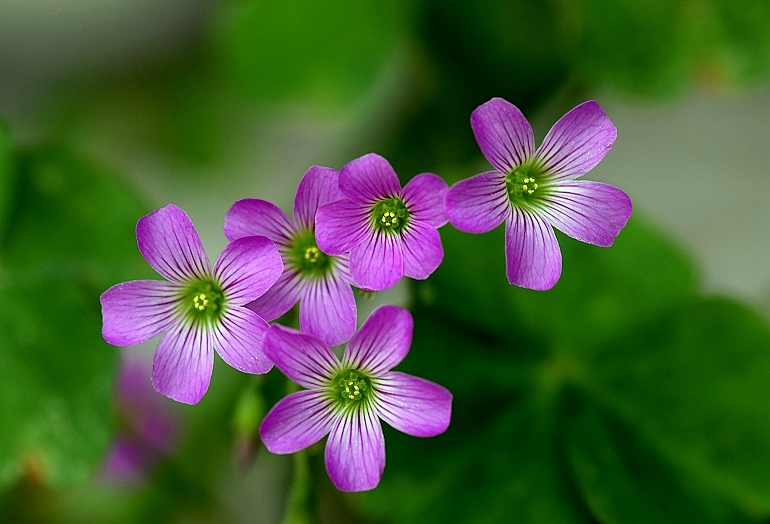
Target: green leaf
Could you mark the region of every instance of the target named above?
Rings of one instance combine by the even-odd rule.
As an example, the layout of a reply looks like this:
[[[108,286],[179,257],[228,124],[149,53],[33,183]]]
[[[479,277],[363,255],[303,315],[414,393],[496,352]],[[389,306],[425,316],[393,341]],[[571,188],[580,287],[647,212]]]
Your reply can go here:
[[[537,523],[584,522],[587,518],[579,500],[575,499],[564,472],[565,464],[554,427],[563,416],[548,375],[521,358],[517,346],[508,346],[459,323],[447,322],[445,316],[419,308],[415,313],[415,336],[410,353],[398,369],[442,384],[453,392],[453,418],[447,433],[431,439],[419,439],[385,428],[388,459],[384,475],[377,490],[349,497],[354,506],[367,515],[393,522],[533,522]]]
[[[4,280],[0,285],[0,399],[0,427],[5,428],[0,433],[0,489],[23,474],[35,481],[56,486],[62,486],[85,480],[93,471],[106,449],[110,435],[110,416],[112,401],[112,380],[119,354],[101,339],[99,309],[95,297],[70,280],[58,278],[40,278],[32,281]]]
[[[223,9],[213,36],[218,55],[226,74],[243,92],[263,101],[280,102],[304,99],[332,109],[346,107],[372,85],[401,42],[406,12],[404,2],[383,3],[373,0],[339,3],[327,3],[310,0],[293,0],[282,2],[267,2],[243,0],[232,2]]]
[[[630,524],[695,522],[722,524],[748,521],[725,497],[692,478],[687,479],[680,475],[676,467],[666,461],[632,429],[590,404],[574,410],[566,431],[569,453],[574,479],[592,512],[600,522]]]
[[[660,310],[689,298],[694,291],[696,277],[691,264],[670,242],[644,224],[640,218],[633,216],[611,248],[600,248],[558,235],[563,257],[563,273],[555,287],[545,292],[528,290],[509,285],[506,279],[503,227],[483,235],[471,235],[458,232],[449,226],[442,229],[441,234],[446,256],[441,266],[428,281],[416,285],[416,296],[425,304],[446,312],[453,318],[469,322],[481,330],[504,338],[537,337],[541,344],[561,347],[565,351],[578,352],[594,346],[600,339],[637,324]]]
[[[11,136],[9,127],[0,119],[0,239],[3,233],[12,202],[14,181],[12,166]]]
[[[0,399],[0,485],[1,489],[23,476],[47,485],[62,486],[85,480],[94,470],[108,445],[111,431],[110,418],[113,401],[112,387],[119,351],[102,341],[99,296],[110,284],[153,274],[136,249],[134,228],[137,221],[147,210],[113,175],[65,151],[53,148],[24,155],[17,163],[15,198],[0,245],[4,263],[0,276]]]
[[[765,395],[770,379],[770,330],[764,320],[748,308],[726,300],[711,299],[692,303],[670,312],[606,345],[586,362],[585,383],[593,398],[629,426],[661,454],[662,459],[676,467],[685,479],[694,479],[736,502],[748,515],[770,515],[770,445],[770,406]]]
[[[7,233],[0,244],[7,269],[13,272],[42,275],[65,275],[89,287],[97,296],[110,285],[121,281],[156,276],[138,253],[135,234],[135,222],[148,211],[146,206],[112,173],[61,148],[48,148],[22,157],[19,163],[19,181],[13,215],[9,217]]]

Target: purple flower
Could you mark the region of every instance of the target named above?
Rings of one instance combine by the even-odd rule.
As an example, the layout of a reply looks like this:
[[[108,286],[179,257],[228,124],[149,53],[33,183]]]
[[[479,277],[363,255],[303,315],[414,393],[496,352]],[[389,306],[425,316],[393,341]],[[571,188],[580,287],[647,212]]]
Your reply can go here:
[[[505,221],[507,279],[512,284],[533,289],[543,290],[551,288],[559,279],[562,264],[560,250],[552,226],[573,238],[600,246],[610,246],[630,217],[632,210],[631,201],[623,191],[605,183],[575,180],[593,168],[611,148],[618,132],[596,101],[588,101],[572,109],[553,126],[538,149],[534,151],[534,136],[531,126],[518,108],[501,98],[494,98],[476,109],[471,116],[471,127],[482,152],[495,169],[456,183],[446,194],[445,207],[449,222],[464,232],[479,233],[490,231]]]
[[[346,346],[341,363],[329,347],[312,336],[277,325],[271,327],[265,339],[265,351],[283,373],[306,389],[291,394],[280,401],[267,414],[260,427],[260,437],[269,451],[279,454],[292,453],[314,444],[328,434],[325,456],[327,470],[334,484],[342,491],[360,491],[374,488],[378,484],[385,465],[384,439],[379,418],[401,432],[420,437],[435,436],[445,431],[450,421],[452,396],[445,388],[423,379],[389,370],[403,360],[411,345],[413,320],[409,312],[394,306],[384,306],[375,310]]]
[[[273,365],[260,349],[268,324],[245,305],[262,295],[280,276],[283,266],[275,245],[266,237],[245,237],[229,244],[221,254],[212,269],[195,228],[186,213],[174,205],[169,205],[140,219],[137,225],[138,249],[150,265],[169,281],[145,280],[125,282],[112,287],[102,294],[103,336],[106,341],[117,346],[136,345],[164,332],[153,359],[152,382],[156,391],[180,402],[195,404],[203,397],[209,385],[213,367],[213,348],[232,367],[247,373],[266,373]]]
[[[443,250],[437,228],[445,224],[447,220],[443,210],[443,198],[448,185],[435,174],[426,173],[415,176],[403,189],[394,170],[384,158],[375,154],[369,154],[345,164],[339,175],[339,187],[346,199],[321,206],[317,214],[316,236],[319,248],[326,253],[336,256],[350,251],[350,269],[353,283],[363,289],[377,291],[391,287],[404,275],[416,279],[425,279],[439,266],[443,258]]]
[[[348,255],[328,256],[317,247],[315,235],[315,213],[320,206],[343,198],[338,188],[338,172],[334,169],[315,166],[308,170],[299,185],[294,204],[294,224],[278,207],[264,200],[246,199],[236,202],[225,217],[224,235],[231,241],[244,236],[263,235],[271,239],[280,251],[285,269],[277,283],[262,296],[247,306],[269,321],[276,319],[300,301],[299,318],[301,330],[314,335],[330,345],[338,345],[350,339],[356,328],[356,306],[348,263]]]
[[[129,483],[137,483],[145,479],[154,466],[171,453],[177,441],[178,423],[170,410],[166,399],[155,394],[147,380],[150,374],[149,366],[137,359],[124,359],[121,365],[117,382],[117,411],[120,418],[117,437],[107,456],[104,466],[103,475],[105,479]]]

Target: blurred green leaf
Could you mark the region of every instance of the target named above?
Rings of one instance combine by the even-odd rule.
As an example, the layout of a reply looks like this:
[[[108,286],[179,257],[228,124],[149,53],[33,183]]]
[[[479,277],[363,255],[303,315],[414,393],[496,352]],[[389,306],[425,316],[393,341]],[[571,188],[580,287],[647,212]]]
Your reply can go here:
[[[680,469],[685,476],[694,478],[729,497],[750,515],[770,515],[770,469],[770,405],[764,395],[770,380],[770,330],[764,320],[748,308],[729,301],[712,299],[693,303],[663,315],[651,323],[605,346],[587,361],[586,375],[590,381],[591,394],[659,451],[664,460]]]
[[[406,4],[400,1],[384,3],[371,0],[337,3],[327,3],[310,0],[293,0],[282,2],[266,2],[247,0],[236,0],[224,7],[214,31],[214,45],[226,74],[243,92],[265,102],[308,101],[326,108],[336,109],[347,106],[372,85],[403,38]]]
[[[0,428],[0,489],[22,476],[36,483],[62,486],[85,480],[92,473],[108,445],[111,431],[112,387],[119,352],[102,341],[99,295],[110,285],[122,280],[136,279],[151,272],[136,248],[134,229],[137,219],[147,212],[142,204],[116,177],[66,151],[50,148],[18,156],[14,197],[0,248],[3,254],[3,271],[0,276]]]
[[[112,380],[119,354],[101,339],[99,309],[92,296],[67,278],[47,278],[42,279],[15,281],[4,280],[0,287],[0,425],[4,429],[0,434],[0,487],[4,487],[23,475],[34,482],[62,486],[85,480],[92,472],[105,451],[110,438],[110,415],[112,400]]]
[[[7,269],[12,272],[45,275],[65,275],[89,287],[96,297],[110,285],[121,281],[156,276],[142,258],[137,249],[135,234],[135,223],[148,209],[115,174],[92,164],[64,149],[48,148],[22,157],[19,163],[19,181],[13,213],[8,222],[8,232],[1,246]]]
[[[5,229],[5,223],[9,214],[13,196],[14,176],[13,178],[12,166],[11,145],[12,147],[10,128],[0,119],[0,239]]]
[[[588,405],[571,414],[567,432],[570,461],[575,481],[592,512],[600,522],[631,524],[696,522],[701,523],[726,523],[749,522],[747,518],[736,511],[725,496],[709,489],[696,479],[681,476],[673,465],[665,460],[633,430],[613,418],[601,413],[595,406]]]
[[[640,218],[634,215],[611,248],[600,248],[558,235],[563,257],[563,274],[555,287],[546,292],[532,291],[508,285],[505,275],[503,227],[485,235],[470,235],[458,232],[449,226],[441,230],[445,256],[441,266],[428,281],[417,283],[416,293],[425,303],[488,332],[504,338],[515,337],[520,334],[536,335],[543,342],[578,351],[613,333],[637,324],[664,307],[689,298],[694,292],[696,277],[691,264],[670,242],[646,226]]]

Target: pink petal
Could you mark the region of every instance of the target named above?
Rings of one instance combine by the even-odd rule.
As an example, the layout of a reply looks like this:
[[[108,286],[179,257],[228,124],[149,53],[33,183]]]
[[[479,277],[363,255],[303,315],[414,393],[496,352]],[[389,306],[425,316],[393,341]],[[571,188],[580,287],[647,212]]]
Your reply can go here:
[[[257,374],[265,374],[272,368],[273,364],[262,351],[263,340],[269,327],[268,323],[252,311],[243,307],[229,306],[221,321],[216,325],[212,331],[214,347],[223,360],[232,367],[246,373]]]
[[[430,437],[443,433],[447,428],[450,422],[451,416],[452,395],[448,390],[439,385],[421,378],[398,372],[389,372],[376,381],[376,403],[378,415],[386,422],[399,431],[418,437]]]
[[[505,181],[505,176],[497,172],[485,172],[459,182],[453,185],[447,192],[445,196],[445,212],[450,223],[459,230],[470,233],[482,233],[490,231],[500,225],[509,214],[511,205],[508,196]]]
[[[315,336],[330,346],[338,345],[350,339],[356,330],[357,311],[354,294],[349,282],[336,275],[329,275],[323,278],[307,279],[303,297],[300,302],[299,318],[301,330]]]
[[[363,408],[344,413],[332,428],[325,448],[325,459],[327,470],[332,481],[339,490],[348,492],[369,490],[377,486],[383,473],[385,462],[384,438],[380,422],[373,410]]]
[[[367,290],[378,291],[386,289],[394,285],[403,275],[404,264],[402,252],[402,240],[399,235],[376,232],[371,232],[360,245],[355,246],[350,253],[350,269],[353,282],[357,287]]]
[[[324,204],[331,203],[344,198],[338,184],[339,172],[332,168],[313,166],[306,173],[300,183],[294,200],[294,218],[299,227],[313,229],[315,224],[315,215],[319,207]]]
[[[249,198],[236,201],[225,216],[224,235],[229,241],[248,236],[265,236],[279,245],[284,245],[289,243],[295,227],[285,213],[275,205],[267,201]]]
[[[475,109],[471,116],[471,125],[478,144],[484,156],[500,173],[507,174],[530,158],[534,150],[534,136],[530,124],[518,108],[502,98],[494,98]]]
[[[178,323],[172,330],[168,332],[161,338],[153,359],[152,376],[152,384],[156,391],[174,400],[188,404],[197,404],[206,392],[209,385],[213,369],[213,353],[211,336],[205,329],[186,323]]]
[[[187,214],[172,203],[165,207],[152,212],[139,220],[136,227],[138,247],[141,253],[147,261],[159,274],[172,281],[176,282],[205,277],[211,273],[210,264],[201,243],[199,236]]]
[[[330,348],[315,337],[290,328],[276,324],[271,326],[264,338],[263,350],[267,356],[285,375],[298,384],[307,388],[319,388],[328,386],[339,367],[339,361]]]
[[[617,130],[596,101],[589,101],[575,107],[561,118],[550,130],[535,155],[543,167],[544,172],[551,174],[556,180],[567,180],[579,177],[591,170],[610,150],[617,136]]]
[[[558,243],[552,228],[544,219],[531,212],[514,207],[511,219],[506,222],[506,257],[507,275],[509,283],[522,287],[538,290],[550,289],[558,281],[561,271],[561,255]]]
[[[369,317],[347,345],[345,349],[342,362],[343,367],[356,369],[372,376],[379,376],[392,368],[402,361],[408,353],[412,341],[413,327],[413,319],[409,311],[392,305],[378,307]]]
[[[332,406],[333,402],[325,391],[317,390],[304,390],[293,393],[279,401],[268,413],[262,421],[259,431],[261,440],[270,452],[277,454],[290,454],[305,448],[317,442],[329,433],[335,421]]]
[[[382,200],[400,195],[401,191],[401,185],[396,173],[386,159],[374,153],[370,153],[352,161],[345,165],[340,172],[339,179],[339,187],[348,199],[359,204],[369,205]]]
[[[264,294],[277,280],[283,272],[283,261],[274,243],[265,236],[252,236],[237,239],[230,243],[220,255],[215,265],[214,272],[220,279],[226,297],[229,302],[236,305],[244,305]]]
[[[349,251],[354,247],[361,243],[371,230],[369,223],[371,218],[371,209],[348,200],[343,200],[321,206],[316,215],[316,241],[319,248],[325,253],[331,255],[340,255]]]
[[[437,228],[446,224],[447,220],[444,210],[444,198],[448,188],[446,182],[435,174],[425,173],[416,176],[409,181],[403,189],[402,196],[408,211],[413,218]]]
[[[100,296],[103,320],[102,335],[108,343],[119,346],[128,346],[141,343],[169,329],[175,318],[178,290],[176,286],[168,282],[162,281],[142,280],[122,283],[110,288]]]
[[[553,226],[573,238],[596,245],[607,247],[611,245],[632,214],[632,205],[629,197],[621,190],[608,184],[590,181],[575,181],[564,183],[549,189],[547,206],[543,206],[539,211]]]
[[[268,322],[276,319],[288,312],[297,302],[300,298],[304,285],[302,280],[295,270],[290,269],[286,269],[273,286],[268,289],[263,295],[248,304],[247,307],[256,313]]]
[[[436,229],[423,223],[411,223],[402,232],[402,251],[404,262],[404,274],[411,278],[423,280],[429,277],[438,267],[441,263],[444,255],[439,233]]]

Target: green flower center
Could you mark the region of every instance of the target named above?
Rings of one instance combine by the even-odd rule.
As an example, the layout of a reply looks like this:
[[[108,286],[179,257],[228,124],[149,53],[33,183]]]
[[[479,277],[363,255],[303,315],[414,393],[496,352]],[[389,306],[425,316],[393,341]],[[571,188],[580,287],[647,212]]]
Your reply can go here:
[[[539,177],[539,173],[530,166],[523,165],[518,167],[508,174],[505,180],[509,198],[512,202],[517,203],[527,200],[534,196],[539,187],[536,176]]]
[[[298,234],[293,240],[288,249],[288,256],[289,262],[294,268],[299,270],[303,275],[320,276],[328,273],[332,266],[333,258],[322,252],[317,246],[314,234],[312,230],[307,230]]]
[[[183,295],[182,306],[188,316],[199,322],[212,322],[220,318],[223,313],[226,300],[220,285],[212,279],[207,279],[194,282],[184,291]]]
[[[372,214],[372,219],[374,227],[379,230],[390,233],[399,233],[405,228],[409,221],[410,215],[403,201],[397,197],[393,197],[379,202],[374,206]]]
[[[334,398],[341,402],[342,406],[349,408],[360,404],[363,400],[367,399],[371,392],[371,384],[369,378],[357,371],[346,369],[337,374],[333,380],[331,386]]]

